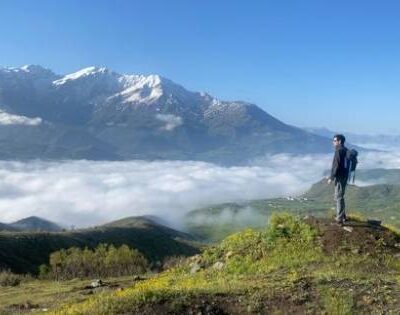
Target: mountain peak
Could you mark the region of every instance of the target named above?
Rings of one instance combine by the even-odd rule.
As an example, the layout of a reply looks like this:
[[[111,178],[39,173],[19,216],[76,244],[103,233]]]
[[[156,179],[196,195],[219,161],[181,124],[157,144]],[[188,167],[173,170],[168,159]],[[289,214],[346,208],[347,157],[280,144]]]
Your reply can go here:
[[[89,75],[99,73],[106,73],[111,72],[108,68],[104,67],[89,66],[89,67],[84,68],[74,73],[77,75]]]
[[[25,65],[20,68],[22,70],[26,72],[45,72],[52,71],[39,65],[35,65],[31,64],[29,65]]]
[[[53,84],[57,85],[61,85],[66,83],[67,82],[79,79],[96,75],[109,74],[110,74],[114,73],[107,68],[105,67],[101,67],[89,66],[91,67],[84,68],[73,73],[65,75],[64,77],[53,82]]]
[[[46,68],[39,65],[29,64],[30,65],[25,65],[21,67],[0,67],[0,70],[2,70],[9,73],[19,73],[23,74],[42,75],[56,75],[51,70]]]
[[[122,103],[152,103],[164,95],[165,90],[178,90],[179,86],[171,81],[156,74],[145,75],[129,74],[120,74],[108,69],[109,68],[101,67],[90,66],[73,73],[64,76],[52,82],[54,86],[63,86],[68,83],[68,87],[72,82],[76,82],[77,86],[81,84],[82,80],[87,81],[88,89],[93,88],[93,86],[97,86],[103,91],[109,91],[110,99],[115,98],[122,98]]]

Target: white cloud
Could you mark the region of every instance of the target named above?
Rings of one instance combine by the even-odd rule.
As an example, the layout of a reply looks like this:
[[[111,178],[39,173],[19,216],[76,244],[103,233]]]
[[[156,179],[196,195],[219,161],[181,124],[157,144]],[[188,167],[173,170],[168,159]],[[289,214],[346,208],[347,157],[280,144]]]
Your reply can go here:
[[[34,118],[29,118],[29,117],[10,114],[2,110],[0,110],[0,125],[27,125],[34,126],[38,125],[42,123],[42,119],[38,117]]]
[[[169,131],[170,131],[183,124],[182,119],[181,117],[170,114],[157,114],[156,117],[159,120],[166,123],[166,124],[162,129]]]
[[[325,171],[330,168],[332,154],[299,156],[277,155],[267,157],[250,166],[232,167],[222,167],[204,162],[182,161],[157,161],[153,162],[139,161],[108,162],[78,161],[51,162],[35,161],[26,163],[18,162],[0,161],[0,222],[8,222],[28,216],[35,215],[68,225],[85,226],[102,223],[127,216],[150,214],[157,215],[178,226],[181,218],[188,211],[218,203],[277,197],[299,194],[308,189],[312,184],[321,179]],[[400,153],[381,153],[371,152],[360,157],[360,167],[365,168],[383,167],[388,168],[400,168]]]

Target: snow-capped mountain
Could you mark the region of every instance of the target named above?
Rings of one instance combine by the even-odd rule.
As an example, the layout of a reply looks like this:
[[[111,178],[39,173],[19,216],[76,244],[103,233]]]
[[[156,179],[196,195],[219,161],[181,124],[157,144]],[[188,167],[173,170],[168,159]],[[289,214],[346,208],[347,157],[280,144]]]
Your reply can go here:
[[[222,101],[205,93],[193,92],[159,75],[137,75],[119,74],[106,68],[90,67],[62,76],[42,67],[32,65],[19,68],[0,68],[0,143],[4,149],[0,158],[78,158],[101,159],[194,159],[233,164],[240,163],[263,154],[287,152],[295,153],[312,152],[322,152],[330,150],[330,143],[326,139],[285,124],[271,116],[254,104],[238,101],[234,102]]]

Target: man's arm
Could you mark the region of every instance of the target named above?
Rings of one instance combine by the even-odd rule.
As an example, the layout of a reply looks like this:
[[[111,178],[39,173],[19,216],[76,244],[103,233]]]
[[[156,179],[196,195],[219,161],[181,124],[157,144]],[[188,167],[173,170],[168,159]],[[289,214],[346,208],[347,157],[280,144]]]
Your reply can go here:
[[[330,179],[332,181],[335,179],[339,168],[340,162],[340,157],[339,150],[336,150],[334,156],[332,164],[331,174]]]

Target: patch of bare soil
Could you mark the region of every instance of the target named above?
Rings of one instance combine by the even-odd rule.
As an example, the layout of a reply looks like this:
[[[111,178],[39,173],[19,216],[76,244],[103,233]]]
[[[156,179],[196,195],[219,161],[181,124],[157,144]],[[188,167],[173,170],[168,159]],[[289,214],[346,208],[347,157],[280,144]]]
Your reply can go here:
[[[397,234],[383,226],[360,221],[346,221],[343,226],[338,225],[332,219],[309,217],[304,221],[316,229],[324,252],[328,254],[333,254],[337,252],[351,252],[355,254],[367,254],[373,256],[379,255],[385,252],[395,255],[400,255],[400,238]]]
[[[155,314],[182,315],[230,315],[253,314],[267,314],[279,312],[284,312],[284,314],[305,314],[309,308],[309,304],[317,299],[315,290],[307,278],[301,279],[290,288],[284,287],[278,289],[273,292],[261,290],[242,294],[204,294],[193,296],[183,295],[159,301],[154,303],[143,304],[137,309],[128,314],[134,314],[151,315]]]
[[[12,311],[17,311],[21,313],[24,312],[29,312],[35,310],[39,308],[39,305],[33,303],[29,301],[27,301],[27,302],[19,304],[14,304],[9,306],[9,310]]]

